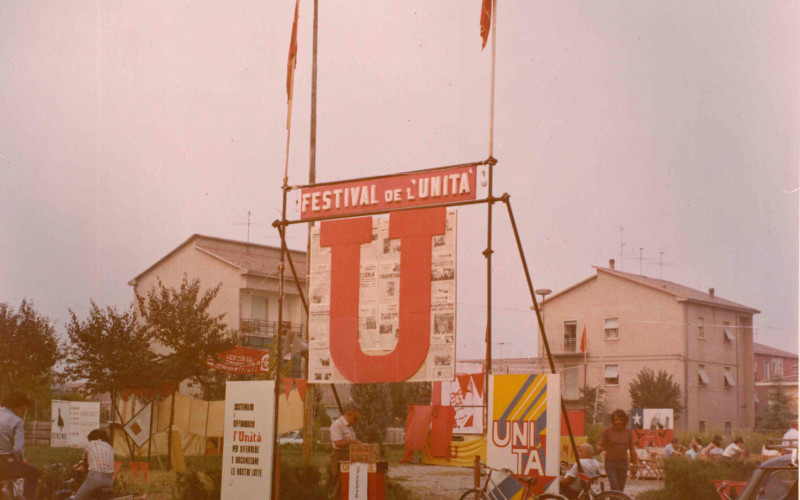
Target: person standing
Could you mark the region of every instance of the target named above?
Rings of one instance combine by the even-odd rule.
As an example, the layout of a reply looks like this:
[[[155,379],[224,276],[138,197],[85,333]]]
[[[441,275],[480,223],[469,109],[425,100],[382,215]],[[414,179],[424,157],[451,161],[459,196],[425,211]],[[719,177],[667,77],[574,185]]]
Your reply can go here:
[[[617,409],[611,415],[612,426],[605,428],[598,444],[598,452],[605,452],[605,469],[611,490],[622,492],[626,484],[629,460],[632,465],[638,465],[638,460],[633,443],[634,442],[631,430],[627,428],[628,416],[623,410]]]
[[[24,479],[24,487],[23,494],[26,500],[35,500],[38,480],[41,473],[39,469],[27,463],[24,457],[24,424],[23,419],[27,409],[31,403],[30,399],[23,393],[15,391],[6,396],[0,408],[0,457],[2,474],[0,480]]]
[[[790,453],[792,448],[797,448],[798,444],[798,421],[794,421],[786,432],[783,436],[783,440],[782,445],[784,447],[783,454]]]
[[[105,489],[113,488],[114,480],[114,452],[109,442],[108,436],[102,429],[95,429],[88,434],[88,442],[85,448],[83,458],[84,463],[76,466],[76,470],[85,467],[88,471],[86,478],[72,499],[77,500],[87,500],[95,497],[97,493]]]
[[[348,460],[349,458],[349,445],[361,443],[357,438],[353,426],[357,423],[360,417],[360,409],[353,407],[348,407],[342,416],[332,423],[330,430],[330,435],[332,446],[331,462],[330,467],[332,479],[334,484],[338,484],[340,474],[338,462]]]

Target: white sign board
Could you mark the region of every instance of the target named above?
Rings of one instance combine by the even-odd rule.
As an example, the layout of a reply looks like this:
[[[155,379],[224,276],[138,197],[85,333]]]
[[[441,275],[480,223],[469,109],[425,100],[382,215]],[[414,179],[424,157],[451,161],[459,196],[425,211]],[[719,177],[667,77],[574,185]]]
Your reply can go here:
[[[349,471],[349,479],[348,500],[367,500],[368,496],[368,476],[369,464],[365,463],[355,462],[350,464]]]
[[[86,446],[88,433],[100,427],[100,402],[86,402],[51,400],[51,447],[81,447]]]
[[[228,381],[226,385],[224,439],[221,500],[265,499],[271,499],[271,471],[273,444],[274,400],[274,381]]]
[[[129,435],[136,445],[138,447],[142,447],[150,438],[150,429],[152,410],[152,403],[148,403],[145,407],[140,410],[124,427],[125,432]]]

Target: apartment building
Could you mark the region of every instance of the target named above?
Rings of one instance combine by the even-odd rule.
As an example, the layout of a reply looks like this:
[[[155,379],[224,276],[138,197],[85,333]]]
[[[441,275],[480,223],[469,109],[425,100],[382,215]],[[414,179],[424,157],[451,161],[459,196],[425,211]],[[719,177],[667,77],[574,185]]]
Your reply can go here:
[[[616,270],[612,259],[608,268],[596,267],[596,274],[548,297],[541,305],[549,344],[558,370],[562,376],[562,391],[568,407],[575,408],[581,385],[600,386],[606,391],[606,400],[610,408],[630,409],[629,385],[643,368],[666,370],[680,387],[684,409],[676,419],[675,428],[696,431],[715,429],[728,433],[754,427],[753,332],[753,316],[759,310],[718,297],[713,288],[704,292],[671,282]],[[539,357],[545,355],[540,342]],[[587,339],[582,350],[583,331]]]
[[[759,343],[753,343],[754,360],[753,369],[755,388],[755,414],[757,419],[767,406],[770,391],[777,388],[784,392],[793,404],[794,413],[797,417],[798,407],[798,355]]]

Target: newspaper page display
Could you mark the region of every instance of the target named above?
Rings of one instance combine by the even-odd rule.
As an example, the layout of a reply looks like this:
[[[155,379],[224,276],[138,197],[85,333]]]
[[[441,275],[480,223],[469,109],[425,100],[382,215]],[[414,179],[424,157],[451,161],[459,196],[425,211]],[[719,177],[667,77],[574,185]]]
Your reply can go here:
[[[88,435],[91,431],[100,428],[100,402],[84,402],[52,400],[51,405],[51,447],[82,447],[86,445]]]
[[[399,327],[400,322],[401,256],[401,239],[389,239],[390,217],[372,217],[372,241],[360,245],[358,304],[358,341],[361,351],[368,356],[384,356],[394,351],[401,333]],[[456,209],[447,209],[444,234],[433,236],[431,246],[429,348],[422,366],[406,381],[452,380],[454,376],[455,358],[456,298]],[[331,342],[337,342],[337,337],[330,332],[331,248],[320,246],[320,226],[314,226],[311,237],[309,351],[309,383],[336,383],[359,382],[345,378],[336,367],[331,356]]]
[[[560,429],[560,381],[557,375],[509,374],[490,376],[489,397],[490,433],[487,437],[487,463],[492,467],[509,469],[516,475],[538,478],[533,493],[558,492]],[[507,498],[512,498],[515,492],[511,491]],[[506,487],[515,487],[513,482]],[[522,485],[515,481],[520,490]]]
[[[271,472],[274,412],[274,381],[230,381],[226,383],[225,414],[221,500],[262,499],[271,499]]]

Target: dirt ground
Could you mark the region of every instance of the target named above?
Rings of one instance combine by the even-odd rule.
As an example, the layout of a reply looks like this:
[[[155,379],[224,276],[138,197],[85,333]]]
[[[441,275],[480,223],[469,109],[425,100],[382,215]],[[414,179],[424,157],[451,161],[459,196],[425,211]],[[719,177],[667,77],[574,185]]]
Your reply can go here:
[[[390,467],[388,474],[392,478],[415,493],[422,500],[449,500],[458,499],[462,493],[473,486],[473,470],[468,468],[426,465],[420,464],[398,464]],[[645,491],[663,488],[663,481],[649,480],[628,480],[625,491],[632,498]]]

